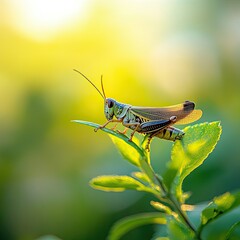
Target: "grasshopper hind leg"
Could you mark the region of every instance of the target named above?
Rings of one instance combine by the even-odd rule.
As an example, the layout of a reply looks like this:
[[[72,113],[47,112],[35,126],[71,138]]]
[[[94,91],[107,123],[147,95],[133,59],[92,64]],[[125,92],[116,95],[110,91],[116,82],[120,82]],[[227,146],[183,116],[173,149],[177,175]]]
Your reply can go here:
[[[153,133],[147,134],[147,141],[145,146],[145,150],[150,151],[150,144],[154,136],[155,138],[156,134],[157,136],[159,132],[157,132]]]
[[[150,151],[150,144],[153,137],[157,136],[161,138],[163,138],[158,135],[162,135],[164,136],[166,132],[166,129],[170,128],[169,126],[175,122],[176,122],[177,117],[176,116],[172,116],[167,120],[160,120],[145,122],[140,125],[141,127],[141,132],[147,134],[148,138],[145,148],[148,151]]]
[[[146,149],[149,153],[150,149],[150,144],[153,138],[152,134],[149,134],[147,137],[147,141],[145,147],[145,151]]]

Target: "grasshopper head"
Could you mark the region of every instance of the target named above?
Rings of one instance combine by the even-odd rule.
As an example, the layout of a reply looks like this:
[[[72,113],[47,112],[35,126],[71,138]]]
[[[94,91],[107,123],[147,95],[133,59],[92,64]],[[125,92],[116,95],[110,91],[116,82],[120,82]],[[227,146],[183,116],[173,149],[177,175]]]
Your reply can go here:
[[[114,115],[114,107],[116,102],[115,100],[110,98],[106,98],[105,100],[104,107],[104,113],[107,119],[108,120],[109,120],[113,119]]]

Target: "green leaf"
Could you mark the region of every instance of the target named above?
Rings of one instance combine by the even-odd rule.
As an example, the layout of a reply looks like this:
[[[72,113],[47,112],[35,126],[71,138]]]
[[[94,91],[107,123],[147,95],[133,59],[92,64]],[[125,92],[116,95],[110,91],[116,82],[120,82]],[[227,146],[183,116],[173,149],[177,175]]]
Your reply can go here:
[[[138,179],[143,182],[148,183],[149,183],[149,179],[147,175],[145,173],[141,172],[134,172],[133,171],[132,176]]]
[[[37,240],[61,240],[61,239],[53,235],[44,235],[46,236],[42,236],[36,239]]]
[[[240,221],[237,222],[231,226],[231,227],[227,233],[225,238],[226,240],[230,240],[232,235],[233,235],[233,233],[236,229],[240,227]]]
[[[127,190],[135,190],[139,191],[152,192],[152,189],[145,186],[145,185],[133,178],[128,176],[127,176],[107,175],[103,175],[105,176],[99,176],[95,178],[94,178],[90,181],[90,185],[94,188],[99,190],[106,191],[121,192]]]
[[[150,164],[144,159],[143,158],[140,162],[140,166],[141,170],[145,173],[149,180],[147,181],[153,184],[155,184],[156,178],[156,177],[152,168]]]
[[[101,130],[109,134],[113,142],[116,146],[125,159],[126,159],[131,163],[136,166],[140,166],[140,165],[139,161],[147,156],[144,149],[139,146],[140,145],[139,141],[137,145],[134,141],[137,141],[136,137],[133,141],[129,141],[129,138],[125,135],[107,128],[101,128]],[[101,125],[95,123],[79,120],[74,120],[71,122],[74,122],[96,128],[97,128]]]
[[[167,228],[168,234],[169,239],[173,240],[177,240],[182,239],[191,240],[195,239],[195,233],[192,231],[185,225],[181,222],[180,222],[173,217],[168,217],[167,226],[166,224]]]
[[[217,143],[220,137],[221,133],[221,129],[220,122],[214,122],[208,123],[197,124],[193,126],[190,126],[184,129],[185,135],[181,141],[176,141],[173,146],[171,156],[171,161],[168,166],[164,179],[166,185],[171,191],[171,193],[175,195],[179,201],[183,202],[182,193],[182,184],[184,180],[190,173],[204,162],[204,161],[213,150]]]
[[[117,240],[119,239],[128,232],[138,227],[149,224],[166,224],[166,219],[163,214],[159,213],[141,213],[143,214],[139,214],[124,218],[115,223],[109,233],[108,238],[110,240]]]
[[[153,240],[171,240],[167,237],[156,237],[158,238],[154,238]]]
[[[169,215],[173,214],[172,213],[172,210],[167,206],[159,202],[153,201],[151,201],[150,204],[157,210],[161,212],[163,212]]]
[[[140,166],[140,162],[144,155],[144,154],[141,149],[140,151],[135,148],[137,147],[133,147],[128,140],[126,141],[121,138],[120,139],[118,135],[117,137],[113,135],[108,134],[117,148],[123,157],[127,160],[132,164],[138,167]],[[135,138],[134,139],[136,142]],[[135,144],[134,141],[133,143]],[[140,149],[139,146],[138,148]]]
[[[158,237],[153,240],[171,240],[167,237]]]
[[[240,220],[240,206],[239,206],[223,214],[209,222],[205,225],[201,225],[200,229],[197,230],[200,234],[202,239],[222,239],[226,240],[226,238],[227,234],[233,225]],[[240,228],[238,227],[237,226],[231,234],[230,239],[232,240],[237,239],[235,240],[240,239]]]
[[[216,219],[223,214],[239,206],[240,204],[240,192],[239,192],[232,194],[228,192],[220,196],[214,198],[212,202],[202,211],[201,218],[201,224],[199,228],[200,230],[201,231],[204,226]]]

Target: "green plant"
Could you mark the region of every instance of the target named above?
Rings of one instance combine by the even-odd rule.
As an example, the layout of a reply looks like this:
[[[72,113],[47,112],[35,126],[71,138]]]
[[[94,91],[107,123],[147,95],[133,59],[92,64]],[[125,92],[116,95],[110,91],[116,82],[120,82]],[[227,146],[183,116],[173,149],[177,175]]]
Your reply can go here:
[[[129,142],[127,136],[107,128],[101,129],[108,134],[124,158],[129,162],[137,167],[138,171],[131,174],[133,176],[119,176],[115,175],[101,176],[94,178],[90,181],[90,185],[96,189],[106,191],[120,192],[126,190],[133,190],[146,192],[153,195],[156,200],[149,203],[158,211],[149,213],[140,214],[124,218],[113,225],[108,237],[111,240],[116,240],[120,238],[129,231],[137,227],[147,224],[158,224],[162,225],[155,239],[211,239],[203,233],[204,229],[226,213],[240,205],[240,192],[234,193],[226,193],[213,199],[208,205],[200,206],[190,206],[184,203],[190,195],[182,191],[182,184],[186,177],[195,169],[200,166],[213,150],[219,140],[221,133],[221,127],[219,122],[198,124],[184,128],[185,136],[181,141],[176,141],[173,145],[171,155],[171,159],[167,165],[167,169],[163,176],[159,176],[152,168],[150,158],[150,152],[145,150],[145,145],[147,141],[147,136],[140,142],[137,138],[133,138],[133,142]],[[239,226],[240,221],[236,221],[219,235],[224,239],[233,239],[235,231]],[[73,121],[96,128],[98,124],[77,120]],[[198,223],[196,227],[191,221],[198,217]],[[162,236],[163,232],[168,233]]]

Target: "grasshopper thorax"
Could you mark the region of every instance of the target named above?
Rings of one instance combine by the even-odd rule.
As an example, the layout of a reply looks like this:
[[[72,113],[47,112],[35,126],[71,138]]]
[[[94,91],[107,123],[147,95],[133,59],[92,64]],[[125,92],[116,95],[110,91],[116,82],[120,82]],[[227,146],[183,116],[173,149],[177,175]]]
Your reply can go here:
[[[116,104],[116,100],[115,100],[111,98],[105,98],[104,109],[104,113],[107,119],[108,120],[109,120],[113,119],[114,115],[114,108]]]

